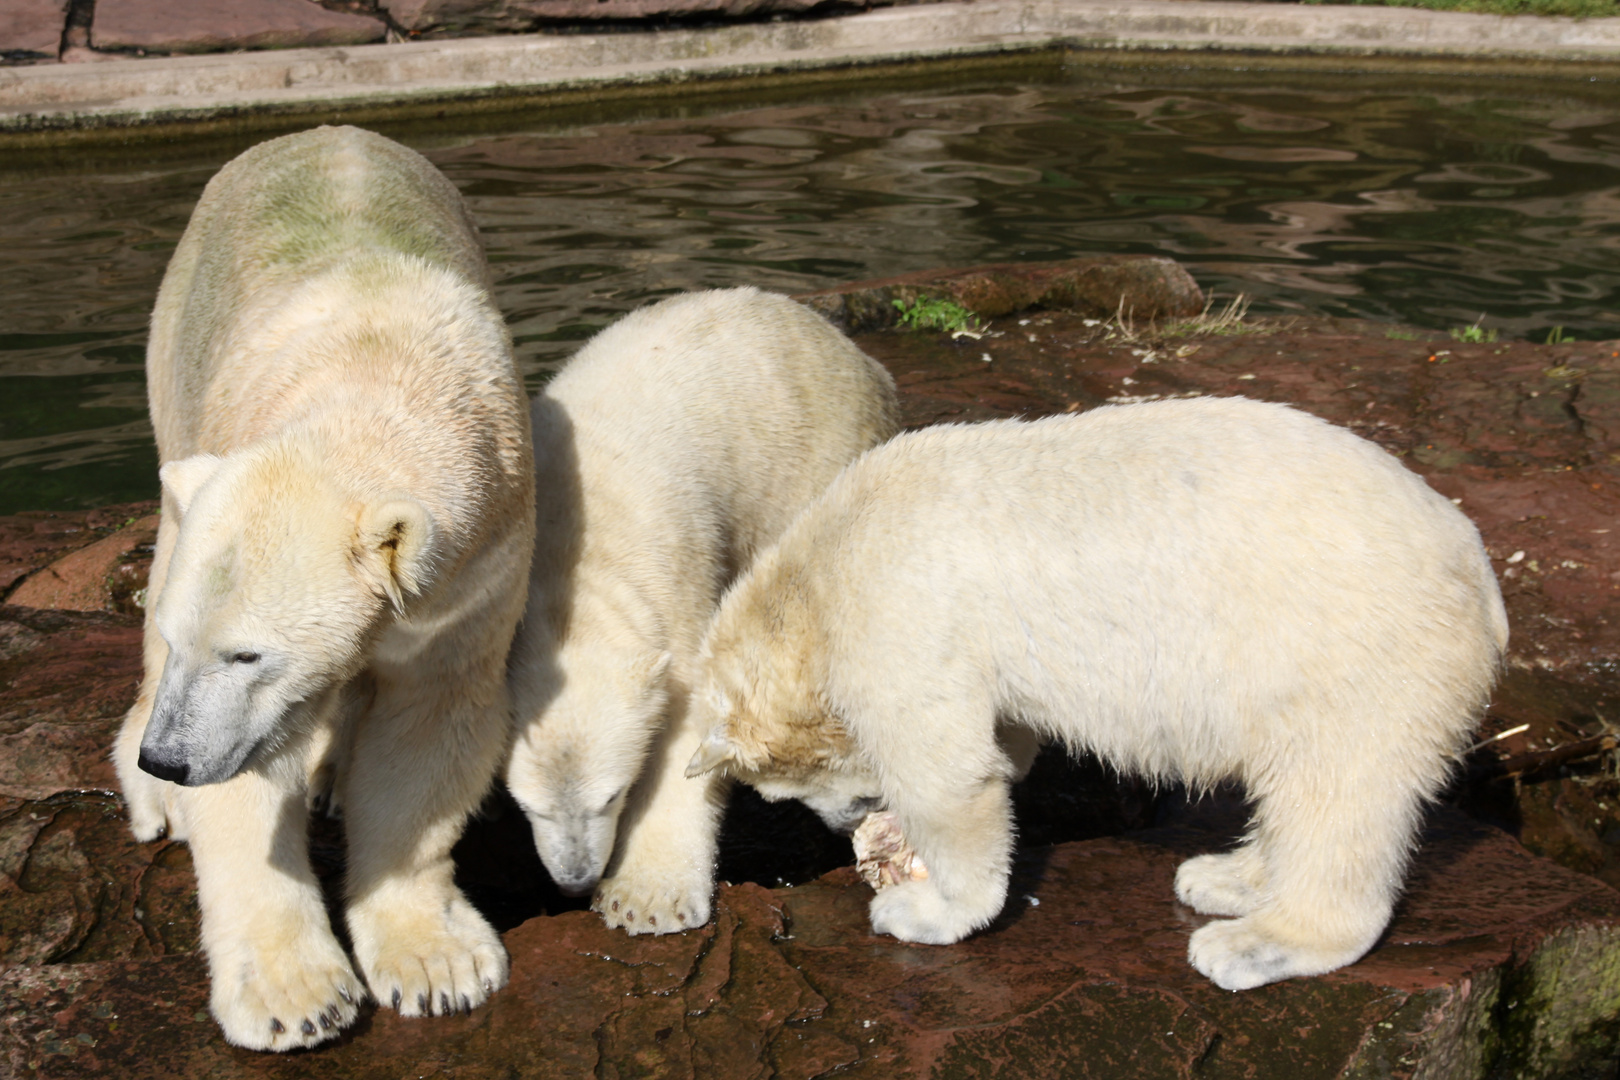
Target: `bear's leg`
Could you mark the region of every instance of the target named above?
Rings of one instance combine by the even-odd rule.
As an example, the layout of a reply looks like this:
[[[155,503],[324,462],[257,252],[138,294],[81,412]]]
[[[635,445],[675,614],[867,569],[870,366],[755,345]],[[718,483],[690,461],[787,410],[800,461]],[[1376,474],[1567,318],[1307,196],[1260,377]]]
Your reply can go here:
[[[677,715],[673,726],[656,740],[642,774],[619,821],[615,857],[593,899],[593,909],[601,913],[609,926],[621,926],[629,933],[668,933],[706,924],[710,918],[719,828],[729,783],[711,773],[699,779],[687,779],[684,774],[703,737],[689,721],[689,712],[676,700],[670,710]]]
[[[1202,914],[1225,916],[1243,916],[1259,906],[1267,884],[1264,862],[1257,845],[1246,843],[1233,851],[1194,857],[1180,864],[1175,879],[1175,893],[1180,901]]]
[[[181,813],[189,824],[202,919],[202,938],[211,974],[210,1008],[229,1042],[245,1048],[278,1051],[310,1046],[331,1038],[355,1020],[366,991],[330,928],[321,890],[308,862],[303,754],[285,751],[261,769],[251,769],[224,783],[178,790]]]
[[[1424,775],[1407,775],[1387,761],[1331,762],[1325,769],[1301,764],[1269,771],[1280,778],[1267,790],[1250,790],[1258,805],[1249,844],[1264,863],[1264,884],[1257,903],[1238,919],[1214,921],[1193,933],[1188,958],[1194,967],[1224,989],[1241,990],[1296,976],[1319,974],[1353,963],[1373,946],[1389,919],[1425,797],[1437,788],[1444,765],[1437,758]]]
[[[138,766],[140,745],[148,723],[168,652],[167,647],[155,624],[156,603],[163,586],[178,531],[178,514],[166,497],[160,523],[153,561],[149,574],[143,638],[143,679],[135,702],[124,721],[113,748],[113,759],[135,839],[145,843],[167,834],[175,839],[184,839],[184,826],[173,811],[176,786],[144,772]]]
[[[475,674],[421,662],[428,679],[378,679],[375,700],[356,730],[342,792],[349,855],[347,916],[355,957],[376,999],[408,1016],[445,1015],[478,1006],[507,981],[507,957],[499,937],[454,884],[451,851],[471,813],[485,795],[506,744],[511,721],[502,663],[486,658]]]
[[[964,724],[961,705],[942,705],[942,715],[933,718],[910,716],[892,731],[931,734],[933,738],[891,739],[895,752],[881,761],[885,805],[898,816],[903,834],[929,871],[927,879],[904,882],[880,891],[869,905],[873,930],[908,941],[941,944],[956,942],[988,924],[1001,911],[1006,895],[1013,843],[1009,780],[1027,761],[1014,761],[998,746],[990,706],[986,703],[977,708],[967,704],[968,715],[980,714],[981,722]],[[884,741],[863,732],[858,737],[864,746],[882,746]]]

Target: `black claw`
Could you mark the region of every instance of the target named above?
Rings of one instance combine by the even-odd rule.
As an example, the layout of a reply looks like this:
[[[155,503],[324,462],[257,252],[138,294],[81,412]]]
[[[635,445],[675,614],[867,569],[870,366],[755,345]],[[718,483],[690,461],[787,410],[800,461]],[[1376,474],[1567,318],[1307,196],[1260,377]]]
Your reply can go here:
[[[420,1012],[424,1015],[431,1015],[430,1000],[426,993],[419,993],[417,1001],[417,1005]]]
[[[318,1017],[318,1021],[322,1030],[331,1030],[332,1026],[332,1021],[328,1016],[327,1011],[323,1010]]]
[[[270,1022],[270,1029],[273,1035],[279,1035],[285,1033],[285,1026],[276,1018],[272,1018]]]
[[[304,1036],[309,1037],[313,1036],[316,1030],[314,1024],[307,1017],[301,1021],[300,1028]]]
[[[402,1001],[402,994],[400,989],[396,987],[392,993],[392,1008],[397,1011],[400,1009]]]
[[[461,1003],[462,1011],[469,1014],[472,1010],[472,1004],[469,996],[464,994],[461,998]]]
[[[344,1001],[350,1004],[353,1004],[353,999],[350,992],[347,987],[340,986],[337,991]]]
[[[440,1015],[448,1016],[453,1012],[450,997],[447,992],[441,991],[440,1006]]]
[[[494,993],[495,989],[492,979],[485,978],[483,985],[487,995],[491,995]]]

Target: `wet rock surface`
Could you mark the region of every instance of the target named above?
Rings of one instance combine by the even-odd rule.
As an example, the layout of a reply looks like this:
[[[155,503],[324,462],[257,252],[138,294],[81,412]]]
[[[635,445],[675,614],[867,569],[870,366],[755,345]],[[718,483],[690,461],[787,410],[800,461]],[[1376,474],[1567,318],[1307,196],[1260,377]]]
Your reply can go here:
[[[871,937],[850,848],[801,808],[737,791],[725,823],[717,919],[705,929],[652,940],[611,931],[545,881],[520,812],[497,792],[457,848],[458,881],[506,935],[514,982],[470,1017],[409,1021],[378,1009],[332,1046],[274,1058],[226,1047],[210,1017],[185,845],[129,840],[105,753],[139,678],[139,621],[108,592],[95,611],[0,607],[0,998],[0,1070],[16,1076],[604,1076],[1613,1077],[1620,1033],[1620,853],[1620,797],[1612,751],[1563,755],[1609,733],[1620,691],[1615,664],[1619,611],[1620,344],[1462,344],[1420,331],[1354,322],[1252,320],[1212,335],[1194,297],[1122,325],[1106,295],[1076,311],[1036,308],[1062,266],[973,270],[1012,297],[977,339],[891,329],[860,331],[857,341],[897,376],[907,424],[1064,412],[1153,397],[1236,393],[1297,404],[1387,446],[1478,521],[1504,586],[1515,637],[1483,734],[1525,729],[1477,749],[1433,817],[1394,923],[1369,957],[1340,972],[1229,995],[1186,965],[1186,937],[1204,920],[1175,903],[1170,882],[1182,857],[1228,846],[1242,827],[1240,802],[1196,803],[1048,750],[1015,794],[1022,848],[1008,909],[989,931],[949,948]],[[0,560],[11,596],[84,596],[56,581],[106,578],[142,515],[127,508],[91,515],[0,519]],[[310,833],[317,868],[335,899],[342,876],[342,826],[317,818]],[[892,308],[894,281],[840,291],[845,307]],[[900,282],[927,296],[950,273]],[[1166,273],[1164,296],[1184,288]]]

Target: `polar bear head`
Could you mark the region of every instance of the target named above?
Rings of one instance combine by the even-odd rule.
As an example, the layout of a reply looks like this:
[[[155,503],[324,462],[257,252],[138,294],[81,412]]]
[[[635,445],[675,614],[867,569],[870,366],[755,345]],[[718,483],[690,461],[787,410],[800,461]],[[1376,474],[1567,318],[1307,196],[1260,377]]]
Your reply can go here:
[[[819,650],[798,605],[769,604],[763,614],[741,588],[726,603],[712,625],[702,653],[700,692],[695,696],[696,720],[708,734],[685,770],[689,779],[720,768],[756,789],[768,801],[797,799],[814,810],[833,831],[848,833],[882,803],[881,783],[824,693]]]
[[[538,853],[557,886],[567,896],[589,895],[603,875],[615,845],[619,819],[654,741],[667,726],[670,695],[666,686],[672,654],[623,643],[616,645],[571,641],[556,651],[556,693],[534,717],[519,716],[520,727],[507,768],[507,787],[530,821]]]
[[[436,541],[432,517],[419,502],[399,495],[358,498],[334,484],[332,465],[310,449],[278,442],[223,457],[199,455],[163,467],[164,513],[179,515],[179,532],[153,616],[168,652],[139,754],[140,768],[156,777],[189,786],[221,782],[238,774],[259,753],[275,749],[338,686],[362,669],[370,643],[390,609],[400,609],[427,585]]]

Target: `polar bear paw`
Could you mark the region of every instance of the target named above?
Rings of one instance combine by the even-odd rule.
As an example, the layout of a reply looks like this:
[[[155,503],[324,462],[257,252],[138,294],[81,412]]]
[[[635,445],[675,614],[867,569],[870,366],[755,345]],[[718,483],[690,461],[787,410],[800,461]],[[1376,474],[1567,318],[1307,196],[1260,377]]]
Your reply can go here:
[[[1365,949],[1308,947],[1282,940],[1254,917],[1210,923],[1191,934],[1188,957],[1192,966],[1222,988],[1235,991],[1249,989],[1291,977],[1322,974],[1358,960]]]
[[[349,964],[340,946],[330,933],[310,934],[291,944],[284,941],[220,950],[223,956],[210,955],[212,978],[210,1007],[229,1044],[256,1050],[284,1051],[313,1046],[335,1037],[356,1020],[367,990]]]
[[[621,927],[629,934],[661,934],[678,932],[705,925],[711,918],[713,882],[709,875],[696,873],[668,873],[656,876],[621,874],[602,880],[593,897],[592,908],[601,914],[608,927]]]
[[[409,1017],[443,1015],[472,1011],[508,982],[508,956],[496,932],[457,891],[443,903],[387,913],[359,913],[351,909],[350,922],[356,956],[376,1000]]]
[[[976,917],[971,908],[947,900],[931,880],[911,880],[883,889],[872,900],[869,909],[872,929],[875,934],[888,934],[904,941],[932,944],[950,944],[961,940],[990,921],[997,912],[992,910],[982,917]]]
[[[1193,857],[1182,863],[1176,872],[1175,891],[1178,900],[1202,914],[1221,916],[1244,916],[1255,910],[1261,903],[1260,883],[1257,879],[1258,861],[1246,848],[1231,852]]]

